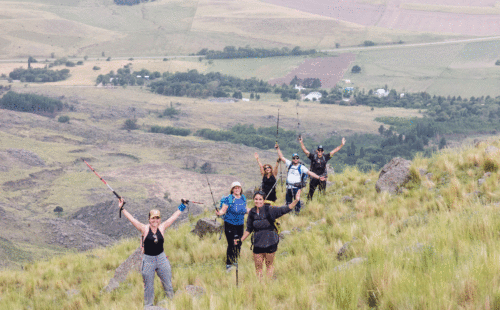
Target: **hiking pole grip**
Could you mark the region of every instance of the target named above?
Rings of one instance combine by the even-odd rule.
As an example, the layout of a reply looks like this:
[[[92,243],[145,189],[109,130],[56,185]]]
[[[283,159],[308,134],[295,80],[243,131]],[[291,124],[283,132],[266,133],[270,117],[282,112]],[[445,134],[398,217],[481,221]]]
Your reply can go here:
[[[123,204],[119,211],[119,218],[121,218],[122,211],[124,206],[126,203],[127,202],[123,201]],[[119,199],[121,199],[123,198],[119,195],[113,190],[113,194]]]

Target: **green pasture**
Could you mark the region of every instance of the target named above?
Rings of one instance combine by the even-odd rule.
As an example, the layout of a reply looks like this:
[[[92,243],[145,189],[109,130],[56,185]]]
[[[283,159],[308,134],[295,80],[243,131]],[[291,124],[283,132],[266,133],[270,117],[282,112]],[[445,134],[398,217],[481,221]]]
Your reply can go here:
[[[347,71],[343,78],[350,79],[354,86],[365,90],[384,87],[386,85],[391,89],[395,89],[400,92],[411,92],[426,91],[432,94],[468,97],[473,96],[500,96],[500,67],[494,65],[496,60],[500,59],[500,40],[491,41],[466,43],[437,46],[421,46],[362,51],[358,52],[352,66],[358,65],[362,68],[361,73],[355,74]]]

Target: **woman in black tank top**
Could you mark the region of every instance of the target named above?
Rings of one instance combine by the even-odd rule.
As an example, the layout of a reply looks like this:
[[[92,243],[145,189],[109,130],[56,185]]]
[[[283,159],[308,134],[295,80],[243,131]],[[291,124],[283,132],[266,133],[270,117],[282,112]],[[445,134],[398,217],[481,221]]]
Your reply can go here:
[[[183,199],[177,210],[165,221],[161,223],[161,215],[159,210],[151,210],[149,213],[149,224],[145,224],[141,223],[130,214],[127,210],[123,209],[124,201],[121,197],[119,200],[119,205],[125,217],[141,232],[143,252],[144,254],[142,258],[141,271],[144,283],[144,302],[145,306],[152,306],[154,299],[154,283],[155,271],[158,275],[164,288],[167,297],[172,298],[174,294],[171,279],[171,269],[169,261],[164,252],[164,235],[166,228],[172,225],[185,209],[186,205],[189,201]]]
[[[268,164],[262,165],[260,161],[257,153],[255,153],[255,157],[259,165],[262,177],[263,177],[261,187],[266,196],[265,199],[269,201],[275,202],[277,200],[276,193],[276,186],[277,182],[276,177],[278,172],[278,168],[280,160],[278,158],[276,165],[274,169]]]

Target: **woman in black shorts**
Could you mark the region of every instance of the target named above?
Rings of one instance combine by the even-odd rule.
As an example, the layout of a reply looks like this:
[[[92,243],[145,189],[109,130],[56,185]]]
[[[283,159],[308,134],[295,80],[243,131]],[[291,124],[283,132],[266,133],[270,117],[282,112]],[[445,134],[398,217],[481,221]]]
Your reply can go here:
[[[262,182],[261,189],[265,194],[264,199],[273,202],[277,201],[276,190],[276,179],[278,171],[278,166],[280,161],[279,157],[274,168],[269,164],[262,165],[262,164],[257,153],[255,153],[255,157],[259,165],[262,177],[263,177]]]
[[[247,227],[241,239],[242,243],[253,231],[253,254],[257,276],[261,279],[263,274],[263,265],[265,261],[268,277],[273,277],[274,267],[273,265],[275,254],[278,246],[279,238],[275,228],[274,221],[278,218],[292,211],[300,199],[300,189],[293,202],[287,206],[277,207],[268,206],[264,204],[265,193],[261,191],[255,193],[253,198],[255,207],[250,210],[247,219]]]

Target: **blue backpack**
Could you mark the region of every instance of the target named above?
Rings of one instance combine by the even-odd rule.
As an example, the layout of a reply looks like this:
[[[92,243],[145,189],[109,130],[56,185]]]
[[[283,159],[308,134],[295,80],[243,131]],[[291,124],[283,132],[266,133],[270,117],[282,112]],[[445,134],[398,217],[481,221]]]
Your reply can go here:
[[[231,194],[227,196],[223,196],[220,201],[219,210],[221,210],[224,203],[226,203],[226,197],[227,199],[227,203],[228,207],[232,207],[230,206],[234,203],[233,199],[233,195]],[[243,200],[245,203],[246,205],[246,199],[245,195],[242,194],[241,196]],[[225,215],[224,215],[220,217],[223,219],[224,219]]]
[[[287,184],[300,188],[302,188],[306,187],[307,177],[308,179],[308,174],[306,173],[302,173],[301,169],[302,165],[303,164],[299,164],[298,169],[299,174],[301,177],[301,182],[299,183],[289,184],[287,181]],[[287,175],[288,175],[293,164],[290,164],[289,168],[288,166]]]

